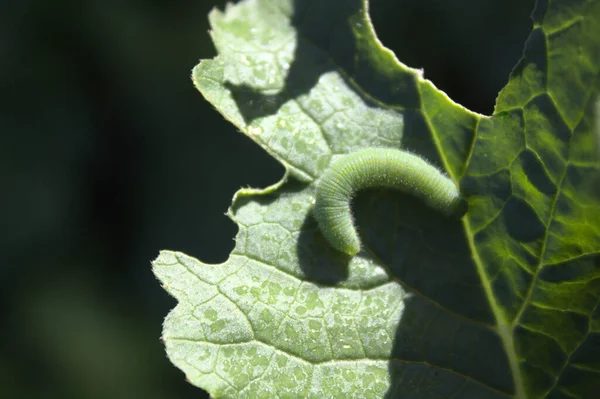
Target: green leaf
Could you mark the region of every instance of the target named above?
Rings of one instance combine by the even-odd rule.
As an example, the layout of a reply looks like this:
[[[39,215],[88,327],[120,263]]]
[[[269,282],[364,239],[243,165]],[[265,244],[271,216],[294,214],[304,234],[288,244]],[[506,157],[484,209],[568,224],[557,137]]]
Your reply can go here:
[[[155,274],[179,303],[165,320],[163,337],[170,360],[184,371],[189,381],[216,397],[281,398],[382,398],[590,398],[600,391],[600,163],[593,113],[600,85],[600,0],[539,1],[533,14],[534,28],[526,43],[523,57],[499,96],[493,117],[475,114],[452,102],[417,70],[404,66],[377,40],[367,14],[367,4],[357,0],[246,0],[210,14],[211,34],[219,54],[215,59],[202,61],[192,72],[196,88],[229,120],[286,167],[286,175],[279,183],[264,190],[242,189],[236,195],[228,214],[239,226],[235,249],[225,263],[211,266],[181,253],[163,251],[153,264]],[[312,215],[316,180],[336,157],[366,147],[407,148],[441,167],[459,184],[469,203],[469,212],[462,221],[446,220],[411,197],[384,190],[372,190],[359,194],[352,207],[365,250],[352,259],[332,249],[321,235]]]

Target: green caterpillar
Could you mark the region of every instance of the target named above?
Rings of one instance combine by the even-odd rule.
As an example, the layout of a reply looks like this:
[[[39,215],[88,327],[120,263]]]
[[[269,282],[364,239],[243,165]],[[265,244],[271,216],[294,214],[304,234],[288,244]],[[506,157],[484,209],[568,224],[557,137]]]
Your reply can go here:
[[[324,173],[318,183],[314,213],[319,226],[323,234],[333,247],[352,256],[359,252],[361,245],[350,210],[350,202],[353,196],[358,190],[371,187],[385,187],[399,190],[422,199],[427,205],[448,217],[462,217],[468,208],[466,202],[461,196],[455,183],[435,167],[416,155],[396,149],[370,148],[348,154],[332,164]]]

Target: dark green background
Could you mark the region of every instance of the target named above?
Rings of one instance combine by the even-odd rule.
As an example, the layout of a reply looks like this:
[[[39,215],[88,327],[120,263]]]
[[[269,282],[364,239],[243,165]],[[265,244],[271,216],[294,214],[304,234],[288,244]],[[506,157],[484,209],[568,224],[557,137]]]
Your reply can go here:
[[[180,250],[208,262],[223,262],[233,247],[236,226],[224,215],[236,190],[242,186],[263,187],[278,181],[284,169],[222,118],[193,87],[189,72],[199,59],[216,55],[209,37],[207,13],[213,6],[224,7],[223,1],[46,0],[0,1],[0,172],[2,176],[0,258],[0,397],[14,398],[201,398],[202,392],[185,382],[183,374],[168,362],[160,339],[162,320],[175,303],[158,284],[149,267],[160,249]],[[534,0],[388,0],[372,0],[370,13],[382,41],[410,66],[425,69],[425,75],[458,102],[475,111],[490,115],[497,95],[519,57],[532,23],[529,18]]]

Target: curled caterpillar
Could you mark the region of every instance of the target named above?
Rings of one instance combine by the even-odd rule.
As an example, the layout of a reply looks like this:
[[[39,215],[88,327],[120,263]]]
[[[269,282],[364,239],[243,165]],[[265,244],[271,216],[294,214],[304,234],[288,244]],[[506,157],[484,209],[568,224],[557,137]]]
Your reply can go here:
[[[324,173],[318,183],[314,215],[323,234],[334,248],[353,256],[360,251],[360,242],[350,210],[350,202],[353,196],[358,190],[371,187],[382,187],[396,189],[422,199],[427,205],[448,217],[461,217],[466,213],[467,205],[454,182],[435,167],[416,155],[396,149],[370,148],[348,154],[333,163]]]

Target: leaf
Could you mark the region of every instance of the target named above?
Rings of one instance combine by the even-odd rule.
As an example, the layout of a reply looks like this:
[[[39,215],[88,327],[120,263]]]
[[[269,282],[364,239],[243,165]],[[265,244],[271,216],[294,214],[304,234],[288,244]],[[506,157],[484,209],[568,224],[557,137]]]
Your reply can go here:
[[[475,114],[452,102],[417,70],[404,66],[377,40],[367,14],[367,4],[357,0],[245,0],[210,14],[211,34],[219,54],[215,59],[202,61],[192,72],[196,88],[229,120],[287,168],[283,180],[266,190],[242,189],[236,195],[228,214],[239,226],[235,249],[225,263],[211,266],[178,252],[163,251],[153,264],[155,274],[179,303],[165,319],[163,337],[169,358],[194,383],[215,397],[404,398],[590,398],[600,390],[600,163],[592,116],[599,88],[600,48],[600,1],[539,1],[533,14],[534,26],[521,59],[498,98],[493,117]],[[370,190],[358,196],[352,206],[365,250],[352,259],[332,249],[322,237],[311,214],[317,179],[336,157],[366,147],[407,148],[445,169],[469,200],[469,213],[461,222],[444,219],[409,196],[383,190]]]

